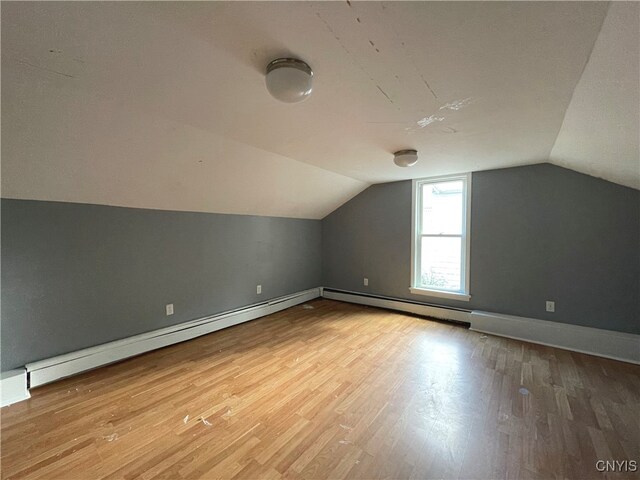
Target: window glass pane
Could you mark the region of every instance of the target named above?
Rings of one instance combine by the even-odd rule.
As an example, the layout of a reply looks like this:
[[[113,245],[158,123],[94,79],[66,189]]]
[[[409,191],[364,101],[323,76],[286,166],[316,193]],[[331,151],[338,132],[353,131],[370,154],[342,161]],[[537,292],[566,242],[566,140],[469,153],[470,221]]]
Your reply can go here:
[[[421,237],[421,256],[420,275],[419,279],[422,287],[443,290],[461,291],[461,237]]]
[[[422,188],[422,234],[462,234],[463,200],[463,180],[445,182],[424,184]]]

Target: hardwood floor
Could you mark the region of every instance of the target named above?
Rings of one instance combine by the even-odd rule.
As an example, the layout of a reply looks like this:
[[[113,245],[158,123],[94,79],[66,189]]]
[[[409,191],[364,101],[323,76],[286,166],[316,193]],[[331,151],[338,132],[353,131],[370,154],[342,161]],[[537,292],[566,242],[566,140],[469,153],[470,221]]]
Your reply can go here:
[[[596,470],[596,460],[640,460],[640,366],[471,332],[463,328],[396,313],[326,300],[315,300],[312,309],[298,307],[33,390],[30,400],[2,409],[2,478],[78,479],[313,478],[527,478],[639,478],[637,473],[601,473]]]

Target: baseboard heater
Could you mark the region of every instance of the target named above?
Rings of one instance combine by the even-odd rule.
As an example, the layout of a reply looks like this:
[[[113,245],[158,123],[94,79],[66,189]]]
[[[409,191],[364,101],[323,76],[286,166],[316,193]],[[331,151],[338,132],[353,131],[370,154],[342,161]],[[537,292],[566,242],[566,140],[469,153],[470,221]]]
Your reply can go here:
[[[112,363],[153,350],[184,341],[286,309],[321,296],[321,288],[313,288],[260,303],[187,322],[138,335],[27,364],[28,386],[32,388],[52,382],[56,380]]]
[[[2,407],[25,400],[31,397],[28,390],[27,373],[24,368],[17,369],[0,373],[0,407]]]
[[[471,322],[471,330],[563,349],[636,364],[640,364],[640,335],[558,322],[480,311],[473,311],[470,316]]]
[[[471,311],[457,308],[423,303],[402,299],[328,288],[324,288],[322,294],[324,298],[417,314],[422,316],[456,322],[462,322],[474,331],[553,347],[631,363],[640,364],[640,335],[593,328],[559,322],[555,322],[475,310]]]
[[[415,301],[397,298],[343,290],[328,288],[322,288],[322,297],[325,298],[352,303],[411,313],[427,317],[461,323],[468,327],[470,324],[470,317],[471,311],[459,308],[417,302]]]

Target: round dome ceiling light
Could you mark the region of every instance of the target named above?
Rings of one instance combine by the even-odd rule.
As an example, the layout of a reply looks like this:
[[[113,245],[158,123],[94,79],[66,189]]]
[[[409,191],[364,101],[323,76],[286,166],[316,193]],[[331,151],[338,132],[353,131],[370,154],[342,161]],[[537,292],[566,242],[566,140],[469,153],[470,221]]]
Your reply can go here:
[[[312,83],[313,73],[309,65],[299,59],[291,58],[279,58],[269,63],[266,70],[266,86],[271,95],[275,98],[286,103],[296,103],[304,100],[309,97],[312,92]]]
[[[406,150],[401,150],[394,153],[394,162],[397,166],[402,167],[408,167],[412,166],[416,164],[418,160],[418,155],[416,150],[412,149],[404,149]]]

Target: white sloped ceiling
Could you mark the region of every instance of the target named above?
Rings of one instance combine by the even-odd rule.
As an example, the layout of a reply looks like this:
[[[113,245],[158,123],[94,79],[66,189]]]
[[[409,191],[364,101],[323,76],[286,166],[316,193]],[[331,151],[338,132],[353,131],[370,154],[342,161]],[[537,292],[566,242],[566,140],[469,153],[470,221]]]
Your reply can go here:
[[[2,196],[177,210],[321,218],[372,183],[547,161],[567,109],[607,12],[607,4],[596,2],[290,2],[11,2],[2,4]],[[314,93],[308,101],[293,105],[279,103],[266,93],[263,71],[269,60],[289,54],[306,60],[315,71]],[[418,148],[421,162],[409,170],[393,166],[391,152],[403,148]]]
[[[610,7],[588,63],[575,90],[550,157],[550,162],[640,190],[640,47],[640,2],[613,2]]]

